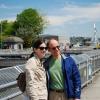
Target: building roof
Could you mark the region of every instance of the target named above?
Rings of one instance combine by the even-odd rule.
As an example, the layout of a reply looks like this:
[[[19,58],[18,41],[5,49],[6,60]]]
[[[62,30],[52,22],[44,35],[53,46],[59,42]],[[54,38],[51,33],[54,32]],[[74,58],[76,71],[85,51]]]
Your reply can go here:
[[[9,36],[11,37],[7,37],[4,41],[6,43],[23,43],[24,42],[23,39],[22,39],[19,37],[13,36]]]
[[[48,34],[41,34],[38,36],[43,38],[48,37],[58,37],[58,35],[54,35]]]

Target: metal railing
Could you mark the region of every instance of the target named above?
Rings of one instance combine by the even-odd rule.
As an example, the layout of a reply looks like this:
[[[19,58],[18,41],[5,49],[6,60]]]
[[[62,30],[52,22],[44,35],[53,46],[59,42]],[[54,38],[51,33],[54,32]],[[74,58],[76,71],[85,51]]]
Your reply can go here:
[[[12,67],[0,69],[0,100],[9,100],[9,99],[21,94],[21,93],[18,87],[17,86],[16,78],[18,77],[19,73],[22,73],[20,72],[24,71],[24,66],[26,65],[22,64],[24,65],[20,65]]]
[[[0,69],[0,100],[8,100],[21,94],[22,94],[18,88],[17,86],[16,79],[20,72],[24,71],[25,69],[25,63],[24,65],[20,65],[8,68],[6,68]],[[73,57],[73,58],[76,62],[78,66],[80,72],[82,84],[82,88],[83,87],[93,80],[93,77],[96,75],[94,74],[100,70],[100,52],[95,53],[89,52],[87,53],[86,51],[86,53],[78,55],[71,56]]]

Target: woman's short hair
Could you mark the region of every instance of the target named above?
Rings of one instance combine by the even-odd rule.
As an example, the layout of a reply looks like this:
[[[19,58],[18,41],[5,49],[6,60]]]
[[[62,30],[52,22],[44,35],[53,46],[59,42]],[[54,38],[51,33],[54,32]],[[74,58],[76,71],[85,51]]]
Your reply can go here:
[[[40,39],[36,39],[33,43],[32,48],[33,48],[33,52],[30,54],[29,58],[33,57],[35,52],[34,53],[34,48],[37,49],[43,42],[44,44],[44,41]]]
[[[44,41],[40,39],[38,39],[33,42],[33,46],[32,47],[37,49],[43,42],[44,44]]]

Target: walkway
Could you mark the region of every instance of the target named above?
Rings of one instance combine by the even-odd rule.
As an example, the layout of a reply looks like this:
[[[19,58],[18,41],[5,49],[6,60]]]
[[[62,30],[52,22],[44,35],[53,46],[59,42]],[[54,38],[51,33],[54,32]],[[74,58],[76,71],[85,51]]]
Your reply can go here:
[[[82,90],[82,99],[80,100],[100,100],[100,72],[98,73],[96,73],[96,75],[92,83],[93,84],[90,84]]]

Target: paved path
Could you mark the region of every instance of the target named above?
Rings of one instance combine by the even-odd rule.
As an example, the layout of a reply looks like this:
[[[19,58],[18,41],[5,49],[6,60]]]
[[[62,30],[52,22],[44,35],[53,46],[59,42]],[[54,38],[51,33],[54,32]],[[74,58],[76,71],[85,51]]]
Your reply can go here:
[[[90,84],[82,90],[82,96],[81,100],[100,100],[100,72],[96,74],[96,76],[93,81],[92,84]]]
[[[82,96],[81,100],[100,100],[100,71],[98,74],[97,72],[95,77],[96,78],[94,78],[92,83],[88,84],[88,86],[84,87],[82,91]],[[12,100],[23,100],[22,94],[21,96],[19,96],[15,98],[11,99]]]

